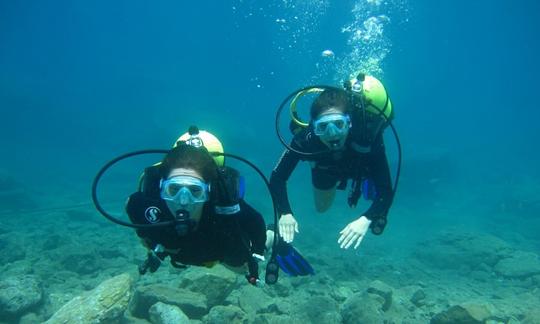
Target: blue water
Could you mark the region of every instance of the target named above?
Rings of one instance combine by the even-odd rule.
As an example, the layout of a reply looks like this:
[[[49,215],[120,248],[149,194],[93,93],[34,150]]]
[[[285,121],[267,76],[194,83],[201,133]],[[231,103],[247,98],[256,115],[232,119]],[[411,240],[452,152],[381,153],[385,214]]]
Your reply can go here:
[[[46,4],[36,1],[6,2],[0,3],[0,104],[4,122],[1,130],[2,170],[41,188],[64,178],[76,183],[89,183],[97,167],[115,154],[141,148],[166,147],[192,123],[219,133],[228,151],[248,155],[268,173],[281,150],[273,131],[274,112],[283,97],[297,88],[314,83],[337,84],[345,75],[339,68],[338,59],[346,58],[356,48],[346,43],[350,34],[341,30],[355,22],[354,5],[360,5],[362,17],[385,15],[390,19],[384,26],[386,56],[377,65],[376,75],[382,78],[396,106],[396,123],[404,146],[405,172],[408,160],[438,152],[463,167],[467,178],[487,173],[509,176],[536,173],[539,106],[535,99],[538,71],[538,4],[533,1],[508,2],[504,1],[390,1],[376,6],[364,1],[277,1],[263,5],[253,1],[227,1],[214,4],[189,5],[168,1],[153,4],[139,1],[76,3],[69,1],[57,1]],[[319,55],[326,48],[337,53],[335,61],[328,63]],[[459,184],[460,172],[452,178]]]
[[[540,107],[538,99],[540,3],[530,0],[423,1],[389,0],[385,2],[360,0],[320,1],[211,1],[207,2],[149,1],[0,1],[0,110],[3,118],[0,133],[1,176],[9,180],[0,191],[10,191],[12,185],[22,187],[26,195],[19,200],[2,200],[4,211],[89,203],[90,184],[99,167],[114,156],[137,149],[169,147],[192,123],[219,136],[228,152],[248,157],[268,175],[283,149],[276,138],[274,128],[275,110],[286,95],[309,84],[339,84],[351,72],[346,69],[364,67],[383,81],[392,98],[396,115],[395,123],[403,146],[403,175],[386,234],[376,240],[388,243],[389,250],[396,239],[416,241],[429,232],[456,225],[483,230],[502,237],[525,237],[540,251],[536,235],[540,227],[539,169]],[[114,202],[122,201],[136,185],[138,173],[157,157],[127,162],[108,183],[107,198]],[[302,164],[291,181],[291,203],[301,211],[312,212],[311,189],[301,185],[308,182],[308,167]],[[381,32],[365,42],[351,42],[351,38],[369,17],[377,17]],[[305,231],[319,227],[319,221],[309,215],[299,215]],[[325,218],[322,222],[338,231],[348,223],[348,219]],[[385,134],[393,169],[397,159],[393,137]],[[255,205],[266,211],[271,210],[266,199],[255,195]],[[264,189],[256,178],[250,184],[256,193]],[[320,56],[325,49],[334,51],[334,59]],[[335,233],[331,233],[327,244],[333,244]]]

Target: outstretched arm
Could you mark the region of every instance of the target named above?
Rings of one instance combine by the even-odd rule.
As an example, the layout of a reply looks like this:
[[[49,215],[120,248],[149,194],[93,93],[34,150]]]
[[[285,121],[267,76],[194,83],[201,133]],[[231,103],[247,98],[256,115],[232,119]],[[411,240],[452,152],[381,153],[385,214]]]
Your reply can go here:
[[[374,234],[378,235],[382,233],[387,222],[386,218],[393,199],[393,194],[391,178],[382,136],[379,136],[373,145],[369,156],[367,160],[367,177],[372,180],[375,186],[376,195],[371,206],[361,217],[350,223],[340,232],[340,236],[338,242],[341,248],[346,249],[353,245],[355,249],[360,245],[370,227]]]
[[[300,159],[292,152],[288,150],[284,151],[272,173],[270,179],[270,186],[276,202],[279,215],[291,214],[292,212],[288,196],[287,186],[287,182],[298,163]]]
[[[244,201],[240,201],[242,213],[241,211],[239,222],[243,232],[247,235],[248,238],[251,243],[251,253],[254,253],[258,255],[264,255],[265,246],[266,240],[266,227],[263,216],[256,210]]]
[[[376,195],[371,206],[365,213],[365,217],[372,221],[371,226],[372,232],[375,234],[381,234],[386,226],[386,217],[393,201],[393,193],[392,182],[389,167],[382,135],[376,139],[376,140],[372,147],[372,151],[368,159],[368,177],[373,180],[375,187]]]
[[[279,233],[288,244],[294,240],[294,234],[298,232],[298,225],[293,215],[288,196],[287,187],[287,181],[300,160],[295,154],[287,149],[282,155],[277,165],[274,169],[271,176],[270,181],[271,190],[277,205],[279,220]]]

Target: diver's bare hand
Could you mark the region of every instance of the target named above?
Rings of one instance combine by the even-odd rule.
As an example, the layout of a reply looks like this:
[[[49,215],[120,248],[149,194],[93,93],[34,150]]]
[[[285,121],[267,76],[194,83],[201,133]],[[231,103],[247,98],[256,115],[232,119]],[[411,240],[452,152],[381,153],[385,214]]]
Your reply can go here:
[[[350,223],[340,232],[341,236],[338,240],[338,244],[340,244],[340,248],[344,249],[348,249],[352,244],[356,242],[354,249],[358,248],[364,237],[369,228],[371,221],[364,216],[361,216],[360,218]]]
[[[294,239],[294,235],[299,232],[298,229],[298,224],[292,214],[285,214],[280,217],[279,222],[279,233],[280,235],[286,243],[291,243]]]

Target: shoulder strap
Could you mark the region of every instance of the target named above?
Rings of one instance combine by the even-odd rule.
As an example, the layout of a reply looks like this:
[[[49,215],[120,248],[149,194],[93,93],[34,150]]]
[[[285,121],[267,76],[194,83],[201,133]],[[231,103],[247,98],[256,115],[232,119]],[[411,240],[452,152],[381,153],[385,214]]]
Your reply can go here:
[[[219,168],[219,175],[214,194],[214,206],[216,214],[225,215],[237,214],[240,210],[240,200],[243,199],[245,192],[245,183],[244,179],[236,169],[227,166]]]
[[[154,166],[147,167],[144,171],[140,178],[139,183],[139,191],[152,198],[160,198],[160,186],[161,176],[159,168],[159,165],[152,165]]]

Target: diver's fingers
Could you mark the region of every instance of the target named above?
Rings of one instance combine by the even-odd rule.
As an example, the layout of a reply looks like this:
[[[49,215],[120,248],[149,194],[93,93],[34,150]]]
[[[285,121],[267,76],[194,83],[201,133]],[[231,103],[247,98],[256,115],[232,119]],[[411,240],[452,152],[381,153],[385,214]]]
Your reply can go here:
[[[356,245],[355,243],[354,249],[357,249],[365,236],[366,235],[360,235],[360,236],[357,240]]]
[[[354,233],[348,237],[346,241],[342,244],[342,248],[347,249],[350,247],[350,246],[355,240],[356,235]]]
[[[288,230],[286,225],[282,225],[282,237],[286,242],[288,238]]]
[[[345,233],[350,231],[350,227],[351,227],[349,223],[344,229],[340,231],[340,234],[347,234]]]
[[[348,249],[353,243],[359,239],[361,239],[361,235],[357,233],[354,233],[354,235],[345,247],[345,249]]]
[[[292,224],[289,224],[285,225],[284,237],[283,237],[285,242],[288,243],[292,242],[294,234],[294,229]]]
[[[282,238],[284,234],[284,228],[283,224],[279,224],[278,231],[278,233]]]
[[[347,227],[343,229],[340,233],[341,235],[339,239],[338,240],[338,244],[340,244],[350,233],[351,232],[349,228],[349,224]]]
[[[288,237],[288,233],[287,226],[285,224],[280,224],[280,228],[279,226],[280,231],[280,235],[286,242]]]
[[[290,224],[289,232],[290,234],[289,241],[286,243],[292,243],[294,239],[296,227],[297,226],[296,223],[294,224]]]
[[[348,243],[348,239],[346,239],[340,244],[340,248],[343,249],[344,249],[347,243]]]
[[[338,240],[338,244],[341,244],[347,235],[349,233],[343,233],[343,230],[342,233]]]
[[[349,247],[356,241],[359,235],[359,234],[353,231],[350,236],[346,246],[345,248],[347,249]]]
[[[295,221],[294,228],[295,232],[298,233],[299,233],[298,227],[298,223],[296,222]]]
[[[351,231],[352,232],[349,232],[342,242],[340,246],[342,248],[346,248],[351,245],[351,241],[353,241],[355,237],[355,233]]]
[[[344,238],[344,234],[341,234],[337,242],[338,242],[339,245],[343,240]]]

